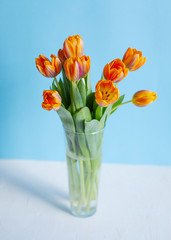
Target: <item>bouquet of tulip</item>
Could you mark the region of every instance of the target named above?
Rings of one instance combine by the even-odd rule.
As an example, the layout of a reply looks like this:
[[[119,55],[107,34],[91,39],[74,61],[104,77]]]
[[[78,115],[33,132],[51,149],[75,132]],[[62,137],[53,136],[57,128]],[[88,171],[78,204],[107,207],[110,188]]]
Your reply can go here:
[[[121,106],[132,102],[135,106],[143,107],[155,101],[157,97],[156,93],[146,90],[139,91],[134,94],[131,100],[123,102],[125,95],[121,95],[117,86],[127,75],[129,71],[134,71],[140,68],[146,62],[146,58],[142,56],[142,52],[129,47],[125,53],[122,59],[115,59],[105,65],[103,71],[101,79],[96,83],[95,92],[91,91],[90,66],[91,64],[90,57],[83,55],[84,49],[83,39],[78,35],[74,35],[65,40],[63,44],[63,49],[58,50],[58,57],[52,54],[51,61],[43,55],[39,55],[39,58],[36,58],[36,66],[42,75],[49,78],[54,78],[50,90],[44,90],[43,95],[44,100],[42,104],[43,108],[49,111],[53,109],[57,112],[63,124],[65,131],[67,143],[67,147],[66,151],[69,179],[70,200],[73,214],[85,216],[92,215],[95,211],[98,192],[98,175],[101,163],[101,155],[103,132],[107,119],[111,115]],[[62,78],[57,79],[57,75],[62,71]]]

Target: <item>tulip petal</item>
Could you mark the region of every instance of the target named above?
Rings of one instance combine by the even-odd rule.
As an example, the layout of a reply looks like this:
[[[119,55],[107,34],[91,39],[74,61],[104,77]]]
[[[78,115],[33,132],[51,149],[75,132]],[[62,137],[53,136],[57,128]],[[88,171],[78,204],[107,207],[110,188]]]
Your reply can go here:
[[[113,61],[109,63],[111,64],[106,64],[103,71],[103,74],[106,80],[109,80],[115,82],[113,83],[117,83],[124,79],[128,73],[128,68],[126,71],[125,65],[122,61],[121,59],[116,59],[114,60]]]
[[[81,57],[83,56],[84,48],[83,39],[78,35],[72,35],[74,36],[69,36],[68,39],[65,40],[63,46],[63,53],[66,59],[71,57],[75,58],[77,57]],[[62,54],[61,50],[59,54]]]
[[[46,73],[44,68],[38,65],[37,64],[37,68],[42,75],[46,77]]]
[[[137,92],[136,92],[133,96],[132,100],[133,104],[139,107],[144,107],[150,104],[156,100],[157,98],[157,94],[154,92],[147,90],[142,90]]]
[[[138,69],[143,65],[145,64],[146,60],[146,58],[142,57],[142,52],[135,49],[128,48],[123,58],[123,61],[126,66],[130,71],[134,71]]]
[[[58,57],[60,60],[63,65],[66,59],[64,55],[64,53],[62,49],[59,49],[58,53]]]
[[[133,52],[132,48],[129,47],[125,53],[123,59],[124,64],[125,62],[129,56],[133,54]]]
[[[43,101],[42,106],[44,109],[49,111],[53,109],[56,111],[60,108],[61,104],[61,98],[58,92],[56,91],[48,90],[44,90],[43,94],[44,102]]]
[[[83,56],[84,48],[83,40],[80,36],[78,39],[78,41],[76,51],[78,57],[82,57]]]
[[[38,69],[43,76],[52,78],[53,77],[54,77],[60,73],[62,67],[61,64],[60,60],[55,56],[56,55],[51,54],[51,59],[52,57],[51,63],[48,58],[47,59],[44,55],[40,55],[38,56],[40,57],[35,59],[37,69]]]
[[[46,75],[47,77],[51,77],[52,78],[56,76],[56,70],[54,66],[47,64],[46,66],[45,64],[45,69]]]
[[[63,46],[64,55],[66,58],[75,57],[76,57],[75,50],[73,44],[67,39],[66,39]]]
[[[138,69],[143,65],[145,64],[146,60],[146,58],[145,57],[141,57],[138,63],[133,67],[131,71],[134,71]]]
[[[39,55],[40,61],[41,59],[44,63],[45,60],[49,61],[49,59],[43,55]]]
[[[107,107],[108,105],[112,104],[118,100],[120,94],[118,88],[115,87],[112,81],[108,80],[101,79],[96,85],[95,92],[95,97],[97,104],[103,107]]]

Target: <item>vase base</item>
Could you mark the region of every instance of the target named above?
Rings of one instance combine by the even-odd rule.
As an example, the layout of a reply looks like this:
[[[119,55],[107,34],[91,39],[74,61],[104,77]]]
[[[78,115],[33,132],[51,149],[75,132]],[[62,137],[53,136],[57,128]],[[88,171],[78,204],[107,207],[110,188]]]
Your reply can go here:
[[[96,208],[94,208],[90,209],[87,213],[86,209],[81,209],[78,213],[78,210],[76,208],[72,207],[71,210],[72,215],[77,216],[75,217],[85,218],[93,216],[96,212]]]

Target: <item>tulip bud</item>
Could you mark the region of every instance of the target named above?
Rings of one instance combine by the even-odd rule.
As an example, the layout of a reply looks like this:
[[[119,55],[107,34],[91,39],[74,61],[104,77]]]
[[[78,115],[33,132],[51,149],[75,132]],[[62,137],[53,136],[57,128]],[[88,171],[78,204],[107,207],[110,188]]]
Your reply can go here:
[[[118,88],[115,87],[112,81],[103,79],[97,83],[95,90],[95,99],[98,105],[100,105],[102,107],[107,107],[109,105],[114,103],[118,100],[120,92],[119,92]]]
[[[59,49],[58,53],[58,57],[60,60],[62,64],[63,65],[66,59],[64,55],[64,53],[62,49]]]
[[[133,96],[132,100],[133,104],[139,107],[143,107],[148,105],[155,101],[157,98],[157,94],[154,92],[147,90],[142,90],[137,92],[133,95]]]
[[[44,109],[49,111],[53,109],[56,111],[60,108],[61,104],[61,97],[57,91],[49,90],[44,90],[43,94],[44,102],[42,102],[42,108],[44,108]]]
[[[69,58],[65,61],[64,66],[65,73],[67,77],[70,81],[78,81],[82,76],[82,63],[80,59],[81,58],[76,57],[78,58]]]
[[[89,56],[82,56],[80,59],[82,63],[82,77],[81,75],[82,78],[86,77],[86,76],[88,73],[90,69],[90,67],[91,61]]]
[[[123,61],[126,66],[130,71],[134,71],[138,69],[143,65],[145,64],[146,60],[146,58],[142,56],[142,52],[140,51],[135,50],[137,49],[133,49],[129,47],[125,53],[123,59]]]
[[[84,48],[83,39],[78,35],[72,35],[74,36],[69,36],[68,39],[65,40],[63,46],[63,50],[65,58],[76,57],[81,57],[83,56]]]
[[[56,55],[51,54],[51,59],[52,57],[51,63],[49,59],[42,55],[40,55],[38,56],[40,57],[35,59],[36,63],[36,66],[39,71],[42,75],[46,77],[53,78],[57,76],[60,72],[62,67],[61,62],[58,57],[54,56]]]
[[[128,73],[128,69],[126,68],[124,63],[123,63],[121,59],[116,59],[114,60],[108,64],[106,64],[104,68],[103,73],[105,79],[108,80],[112,81],[113,83],[117,83],[121,81],[124,77],[126,77]]]

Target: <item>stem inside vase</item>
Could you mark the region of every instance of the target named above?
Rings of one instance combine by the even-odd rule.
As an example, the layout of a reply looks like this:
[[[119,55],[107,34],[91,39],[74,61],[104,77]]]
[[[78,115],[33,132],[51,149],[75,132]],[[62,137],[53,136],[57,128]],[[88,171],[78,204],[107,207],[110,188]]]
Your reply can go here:
[[[70,197],[71,211],[75,216],[83,217],[87,217],[92,215],[96,212],[97,206],[98,195],[99,183],[99,177],[102,158],[102,147],[103,131],[92,134],[81,133],[71,132],[66,132],[66,138],[67,142],[66,147],[66,154],[68,170],[68,177]]]

